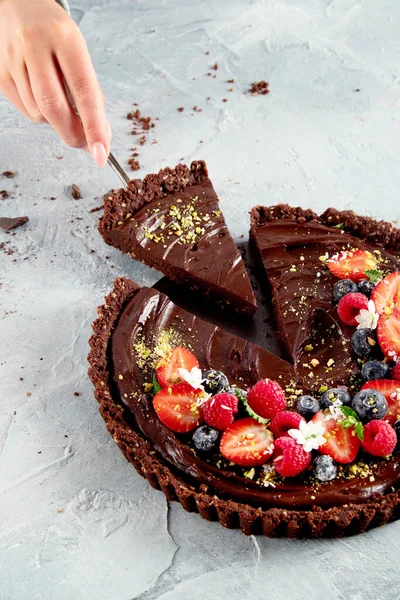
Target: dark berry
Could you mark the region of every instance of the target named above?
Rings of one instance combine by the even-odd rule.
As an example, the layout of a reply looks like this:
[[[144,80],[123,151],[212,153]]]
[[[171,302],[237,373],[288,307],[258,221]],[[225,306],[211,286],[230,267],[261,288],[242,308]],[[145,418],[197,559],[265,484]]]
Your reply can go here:
[[[364,381],[368,381],[378,379],[384,379],[389,378],[390,369],[387,363],[379,361],[373,360],[365,363],[362,367],[361,372],[361,376]]]
[[[205,392],[210,394],[215,395],[225,390],[229,387],[229,382],[227,378],[221,371],[213,370],[209,370],[204,373],[202,383],[204,387]]]
[[[372,292],[376,286],[377,285],[368,279],[363,279],[357,284],[358,290],[361,293],[368,297],[370,297]]]
[[[320,400],[320,404],[321,408],[325,409],[332,405],[336,401],[340,401],[344,405],[349,405],[351,402],[351,397],[347,389],[337,388],[333,388],[326,391],[323,395]]]
[[[314,415],[320,410],[320,405],[317,399],[311,396],[307,395],[302,396],[298,397],[295,407],[296,412],[298,413],[307,420],[311,420]]]
[[[314,460],[313,465],[314,469],[314,473],[317,479],[323,482],[331,481],[336,477],[337,473],[337,467],[334,461],[330,456],[326,455],[320,455]]]
[[[394,423],[393,427],[396,433],[397,437],[397,444],[400,445],[400,420],[398,420]]]
[[[371,355],[372,351],[376,345],[376,336],[375,332],[371,329],[365,328],[367,329],[360,329],[356,330],[351,339],[351,342],[353,350],[357,356],[365,358],[369,357]]]
[[[219,431],[206,425],[202,425],[195,430],[192,437],[192,440],[196,450],[203,452],[208,452],[212,450],[216,445],[219,437]]]
[[[356,283],[348,279],[342,279],[334,284],[334,289],[333,293],[335,301],[338,301],[344,296],[349,293],[353,293],[358,291]]]
[[[353,398],[352,407],[359,417],[362,422],[366,423],[372,420],[380,420],[384,418],[388,410],[388,404],[384,395],[379,391],[372,389],[364,389],[357,393]]]

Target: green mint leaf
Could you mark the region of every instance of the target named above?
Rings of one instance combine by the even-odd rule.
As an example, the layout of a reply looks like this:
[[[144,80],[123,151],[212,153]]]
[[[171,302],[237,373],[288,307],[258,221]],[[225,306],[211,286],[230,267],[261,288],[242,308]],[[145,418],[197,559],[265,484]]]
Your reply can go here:
[[[364,429],[363,424],[359,421],[355,426],[355,432],[358,438],[359,438],[362,442],[364,438],[364,432],[363,434]]]
[[[162,388],[157,379],[155,373],[153,376],[153,389],[152,391],[154,395],[158,393]]]
[[[375,270],[367,270],[363,273],[368,277],[370,281],[374,283],[378,283],[381,279],[382,280],[384,275],[382,271],[378,269],[373,269]]]
[[[343,223],[339,223],[333,227],[336,227],[334,228],[342,229],[344,228],[344,224]]]

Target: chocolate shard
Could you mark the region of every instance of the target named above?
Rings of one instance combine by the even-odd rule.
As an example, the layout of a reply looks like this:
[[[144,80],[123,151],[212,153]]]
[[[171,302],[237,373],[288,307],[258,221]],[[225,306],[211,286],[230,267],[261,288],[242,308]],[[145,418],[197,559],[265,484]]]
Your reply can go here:
[[[12,218],[6,217],[1,217],[0,220],[0,226],[4,231],[8,232],[23,225],[30,220],[27,216],[23,216],[21,217],[16,217]]]

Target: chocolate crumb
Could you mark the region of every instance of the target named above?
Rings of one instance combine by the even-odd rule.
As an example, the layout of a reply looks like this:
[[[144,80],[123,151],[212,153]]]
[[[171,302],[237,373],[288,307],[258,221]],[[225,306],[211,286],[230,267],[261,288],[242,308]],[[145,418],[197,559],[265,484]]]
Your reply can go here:
[[[215,63],[212,67],[213,70],[218,70],[219,67],[217,62],[215,62]]]
[[[0,226],[4,231],[8,232],[16,228],[21,226],[27,222],[29,221],[29,219],[26,215],[22,217],[18,217],[12,218],[4,217],[0,218]]]
[[[227,83],[235,83],[235,80],[234,79],[231,79],[227,80]]]
[[[76,397],[78,397],[80,395],[79,392],[76,391],[72,394]]]
[[[355,91],[356,92],[360,92],[361,91],[360,88],[356,88]]]
[[[72,198],[77,200],[82,198],[82,197],[80,189],[76,184],[72,184],[71,187],[71,194]]]
[[[180,107],[176,110],[179,112],[183,112],[184,111],[184,107]]]
[[[100,205],[98,206],[93,208],[88,211],[91,213],[97,212],[104,209],[104,205]]]
[[[263,80],[261,81],[252,83],[251,86],[248,91],[253,95],[255,96],[260,95],[265,95],[269,93],[269,83]]]
[[[16,175],[17,174],[11,171],[4,171],[3,173],[2,171],[2,175],[7,178],[14,178]]]
[[[140,165],[138,161],[135,158],[131,157],[128,161],[128,163],[132,171],[135,171],[140,170]]]
[[[221,100],[223,101],[221,102],[225,102],[229,101],[225,98]]]
[[[0,190],[0,197],[3,199],[5,199],[9,197],[9,195],[7,191],[5,190]]]

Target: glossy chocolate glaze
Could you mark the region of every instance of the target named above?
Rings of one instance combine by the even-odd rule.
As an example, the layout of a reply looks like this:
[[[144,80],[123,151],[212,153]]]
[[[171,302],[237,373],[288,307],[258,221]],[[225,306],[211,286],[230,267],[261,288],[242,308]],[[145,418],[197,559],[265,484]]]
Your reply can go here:
[[[314,488],[304,484],[300,478],[293,480],[287,479],[276,488],[266,488],[231,471],[219,469],[203,461],[172,432],[161,423],[153,409],[151,400],[142,392],[142,383],[152,378],[150,372],[145,376],[138,366],[133,347],[134,342],[139,338],[145,340],[147,347],[153,347],[158,336],[161,332],[172,328],[181,335],[182,342],[193,348],[203,370],[211,368],[220,369],[226,373],[231,383],[246,388],[262,378],[268,377],[279,381],[284,388],[296,377],[291,365],[259,347],[222,330],[218,326],[205,322],[176,306],[164,295],[153,289],[142,288],[131,297],[121,314],[112,334],[110,356],[115,387],[119,400],[127,406],[134,419],[135,426],[167,462],[191,483],[217,491],[219,496],[262,507],[304,508],[309,509],[316,506],[324,507],[362,502],[376,494],[381,494],[397,483],[399,476],[399,460],[397,456],[389,461],[380,461],[374,472],[374,481],[356,478],[349,480],[338,479]]]
[[[157,269],[172,279],[216,298],[224,304],[231,304],[236,309],[248,314],[253,314],[257,307],[252,289],[240,254],[229,232],[219,205],[218,199],[210,180],[207,177],[204,181],[193,184],[178,191],[166,194],[138,207],[129,218],[109,230],[100,229],[107,242],[133,257]],[[198,220],[191,229],[183,232],[183,236],[179,236],[174,226],[178,220],[170,211],[176,207],[180,214],[189,214],[192,207],[196,211]],[[185,239],[185,232],[194,235],[193,239]]]
[[[251,235],[256,245],[272,290],[274,307],[280,336],[285,346],[288,358],[294,363],[298,377],[302,378],[304,386],[312,390],[318,390],[321,385],[343,385],[351,374],[359,373],[359,369],[353,359],[350,340],[355,329],[343,324],[338,317],[336,308],[333,304],[333,286],[337,280],[319,258],[327,254],[331,256],[344,250],[357,249],[365,249],[373,252],[379,249],[337,228],[327,226],[317,222],[301,223],[288,219],[277,219],[252,228]],[[379,268],[392,271],[400,269],[400,260],[380,248],[382,261]],[[318,360],[318,364],[314,366],[310,365],[312,359]],[[305,347],[311,345],[313,351],[306,351]]]

